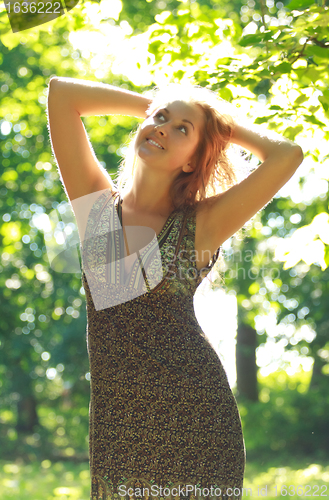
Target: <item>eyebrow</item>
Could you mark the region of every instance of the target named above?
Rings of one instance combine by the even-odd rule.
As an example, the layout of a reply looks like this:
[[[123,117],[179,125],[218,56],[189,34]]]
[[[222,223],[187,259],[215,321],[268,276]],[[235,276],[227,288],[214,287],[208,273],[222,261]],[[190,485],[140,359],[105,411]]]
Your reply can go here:
[[[193,128],[194,131],[194,127],[193,123],[188,120],[184,119],[181,121],[189,123]],[[169,110],[167,108],[163,108],[165,112],[166,111],[169,115],[170,114]]]

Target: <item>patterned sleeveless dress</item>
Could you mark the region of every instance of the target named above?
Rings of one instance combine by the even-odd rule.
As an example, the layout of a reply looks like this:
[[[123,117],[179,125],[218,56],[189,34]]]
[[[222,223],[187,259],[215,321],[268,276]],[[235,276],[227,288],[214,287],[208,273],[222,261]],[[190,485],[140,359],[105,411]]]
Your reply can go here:
[[[152,287],[152,272],[142,274],[146,285],[144,292],[127,301],[120,299],[121,285],[115,282],[115,266],[121,265],[120,252],[123,243],[121,203],[119,193],[108,190],[97,199],[90,212],[81,254],[83,267],[82,280],[86,295],[87,315],[87,345],[90,367],[89,448],[91,483],[91,500],[150,499],[178,500],[189,499],[241,499],[245,460],[245,450],[239,413],[221,361],[200,327],[194,313],[193,296],[203,277],[210,271],[218,256],[219,249],[203,273],[196,268],[194,244],[196,217],[193,211],[174,211],[167,220],[160,234],[156,237],[161,256],[162,278]],[[129,274],[136,282],[136,273]],[[143,263],[148,259],[143,254]]]

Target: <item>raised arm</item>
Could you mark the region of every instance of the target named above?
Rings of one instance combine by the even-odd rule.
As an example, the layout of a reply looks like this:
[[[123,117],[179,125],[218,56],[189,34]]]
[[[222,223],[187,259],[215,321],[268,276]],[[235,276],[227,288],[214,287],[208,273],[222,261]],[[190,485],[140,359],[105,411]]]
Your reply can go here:
[[[301,148],[296,144],[273,132],[266,131],[263,127],[254,125],[247,127],[236,124],[233,130],[233,136],[232,134],[231,142],[239,145],[253,153],[257,158],[263,162],[272,155],[275,158],[281,156],[285,152],[295,154],[297,151],[302,161],[303,153]],[[286,166],[284,168],[285,171],[290,168],[295,169],[300,165],[293,165],[288,161]]]
[[[196,239],[196,245],[201,249],[206,249],[213,252],[240,229],[244,224],[269,202],[280,189],[292,176],[303,160],[303,152],[299,146],[272,132],[268,132],[262,127],[247,127],[236,124],[230,141],[241,146],[257,156],[263,162],[246,179],[217,196],[213,197],[213,203],[206,205],[205,210],[200,211],[197,222]]]
[[[61,174],[62,181],[70,201],[103,189],[114,188],[110,176],[98,161],[89,140],[83,123],[80,117],[84,116],[117,114],[140,117],[144,117],[150,100],[140,94],[109,85],[90,81],[71,78],[53,77],[49,82],[48,103],[48,122],[52,148]]]

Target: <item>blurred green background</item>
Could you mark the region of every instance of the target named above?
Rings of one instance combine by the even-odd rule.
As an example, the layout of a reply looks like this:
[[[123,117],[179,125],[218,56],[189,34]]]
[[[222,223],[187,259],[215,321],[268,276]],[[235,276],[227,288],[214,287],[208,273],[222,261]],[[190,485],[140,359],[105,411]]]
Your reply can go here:
[[[292,181],[245,227],[243,238],[230,238],[225,247],[226,264],[222,263],[227,293],[234,296],[237,304],[236,383],[233,387],[242,419],[247,453],[246,487],[252,488],[251,496],[303,498],[328,495],[329,465],[329,336],[329,218],[328,213],[329,147],[328,33],[329,11],[324,1],[297,0],[277,2],[273,0],[137,0],[133,2],[104,0],[97,2],[82,2],[63,16],[40,26],[12,34],[4,6],[0,12],[0,216],[0,279],[2,298],[0,306],[0,480],[1,500],[87,499],[89,495],[88,436],[89,386],[85,300],[80,273],[58,273],[52,267],[47,254],[45,233],[39,227],[40,216],[63,212],[67,199],[52,154],[47,126],[47,96],[49,79],[54,75],[101,81],[143,93],[168,81],[182,82],[187,80],[212,89],[235,106],[239,113],[303,146],[305,160]],[[114,178],[130,134],[139,122],[128,117],[94,117],[82,118],[99,162]]]

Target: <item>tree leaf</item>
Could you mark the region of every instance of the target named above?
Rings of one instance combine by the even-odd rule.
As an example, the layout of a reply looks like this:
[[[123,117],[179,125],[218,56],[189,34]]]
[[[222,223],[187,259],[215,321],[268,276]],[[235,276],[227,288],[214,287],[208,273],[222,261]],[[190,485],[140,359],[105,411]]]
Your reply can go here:
[[[307,47],[307,55],[313,55],[321,58],[328,59],[329,57],[329,45],[328,48],[320,47],[316,45],[311,45]]]
[[[303,94],[301,95],[296,99],[294,104],[298,104],[298,105],[303,103],[309,99],[306,95]]]
[[[263,116],[265,117],[258,117],[253,121],[257,124],[261,124],[267,122],[268,122],[269,117],[267,116]]]
[[[286,9],[293,10],[301,10],[299,11],[305,10],[305,9],[314,5],[314,0],[292,0],[289,4],[285,6]]]
[[[319,120],[313,115],[303,115],[306,121],[315,125],[317,125],[322,128],[326,127],[325,126],[325,124]]]
[[[275,71],[279,71],[282,74],[290,73],[292,68],[291,69],[291,64],[285,61],[274,67],[275,69]]]
[[[264,34],[262,33],[257,33],[255,34],[250,34],[246,35],[240,39],[239,44],[240,46],[245,47],[257,44],[260,42],[262,42],[264,39]]]
[[[329,109],[329,102],[327,98],[323,96],[319,96],[318,99],[321,103],[323,108],[327,113]]]
[[[288,127],[284,132],[285,137],[286,137],[293,141],[298,134],[303,130],[303,126],[302,125],[298,125],[295,127]]]

